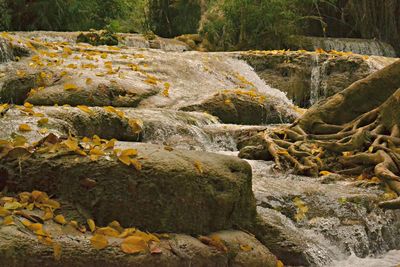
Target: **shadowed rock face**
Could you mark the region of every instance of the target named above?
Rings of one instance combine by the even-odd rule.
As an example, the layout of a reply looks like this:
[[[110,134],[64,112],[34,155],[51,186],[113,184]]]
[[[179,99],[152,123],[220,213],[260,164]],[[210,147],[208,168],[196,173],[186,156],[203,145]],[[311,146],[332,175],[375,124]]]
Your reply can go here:
[[[301,107],[309,107],[317,102],[345,89],[354,82],[364,78],[370,74],[394,62],[397,59],[372,56],[371,57],[342,52],[326,53],[320,53],[301,51],[264,51],[256,52],[246,52],[236,53],[237,56],[250,64],[261,78],[268,84],[287,93],[288,98],[293,100],[295,104]]]

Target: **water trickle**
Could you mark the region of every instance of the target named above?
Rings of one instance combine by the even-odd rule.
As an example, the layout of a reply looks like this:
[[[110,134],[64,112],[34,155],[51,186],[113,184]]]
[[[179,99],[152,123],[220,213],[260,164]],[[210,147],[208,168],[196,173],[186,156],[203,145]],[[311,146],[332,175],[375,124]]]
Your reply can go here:
[[[326,69],[328,62],[329,61],[322,61],[322,63],[319,59],[319,54],[315,54],[314,58],[314,62],[311,73],[311,79],[310,88],[311,86],[310,95],[310,104],[313,105],[319,101],[321,99],[322,99],[326,98],[327,94],[327,85],[324,81],[324,77],[326,76]]]

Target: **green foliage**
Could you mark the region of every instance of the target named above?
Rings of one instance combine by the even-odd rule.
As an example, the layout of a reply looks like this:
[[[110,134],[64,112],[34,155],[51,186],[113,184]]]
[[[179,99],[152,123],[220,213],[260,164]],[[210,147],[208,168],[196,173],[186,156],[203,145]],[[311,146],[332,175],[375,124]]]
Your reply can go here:
[[[277,49],[285,47],[289,37],[294,34],[300,33],[306,19],[318,17],[309,15],[310,11],[322,1],[318,0],[213,0],[203,18],[201,24],[200,32],[205,39],[209,42],[209,49],[215,50],[254,49]]]
[[[2,12],[0,26],[5,30],[52,30],[71,31],[109,28],[113,30],[124,31],[141,31],[145,26],[147,0],[54,0],[0,0],[0,11],[5,10],[9,12]],[[6,16],[11,13],[13,17]]]
[[[196,33],[198,28],[201,15],[201,0],[149,0],[149,20],[153,31],[158,35],[165,37],[173,37],[184,34],[192,33]]]

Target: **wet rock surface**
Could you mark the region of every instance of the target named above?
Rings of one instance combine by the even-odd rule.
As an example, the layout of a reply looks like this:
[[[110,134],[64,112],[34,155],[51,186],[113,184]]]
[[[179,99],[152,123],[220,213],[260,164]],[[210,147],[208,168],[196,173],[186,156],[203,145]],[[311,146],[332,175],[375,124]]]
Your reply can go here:
[[[317,179],[286,174],[278,175],[274,173],[273,164],[262,161],[250,161],[253,169],[253,190],[257,200],[258,212],[262,219],[261,235],[259,239],[276,255],[285,262],[291,265],[311,265],[324,266],[334,259],[340,258],[353,253],[360,257],[380,254],[393,249],[398,249],[400,244],[397,238],[400,230],[398,220],[400,215],[399,211],[386,211],[379,208],[377,204],[384,196],[385,192],[373,183],[367,184],[368,188],[358,187],[353,180],[332,174],[327,175]],[[262,234],[262,229],[271,235]]]
[[[301,107],[308,107],[320,100],[322,100],[348,87],[352,83],[365,77],[379,69],[394,62],[397,59],[375,56],[364,56],[350,53],[340,52],[334,52],[330,53],[326,52],[286,51],[251,51],[247,52],[236,53],[237,56],[250,64],[261,78],[268,84],[275,88],[287,93],[288,98],[293,100],[295,104]]]

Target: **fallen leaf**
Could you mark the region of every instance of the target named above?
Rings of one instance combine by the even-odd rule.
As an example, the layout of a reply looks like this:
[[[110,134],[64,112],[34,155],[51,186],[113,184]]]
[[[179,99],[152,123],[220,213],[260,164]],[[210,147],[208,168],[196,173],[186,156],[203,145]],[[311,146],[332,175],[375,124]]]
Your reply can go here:
[[[43,119],[39,119],[37,122],[38,125],[41,126],[42,126],[48,123],[49,119],[47,118],[41,118]]]
[[[253,248],[249,245],[240,245],[240,249],[243,251],[247,252],[252,250]]]
[[[89,114],[92,114],[93,112],[90,108],[84,105],[79,105],[76,107],[83,111]]]
[[[200,174],[203,174],[203,167],[201,162],[199,161],[195,161],[194,164],[195,167]]]
[[[121,244],[121,248],[124,253],[128,254],[132,254],[136,253],[145,252],[148,248],[148,246],[145,240],[139,237],[135,236],[130,236],[126,238],[125,238]]]
[[[96,234],[98,234],[106,236],[115,237],[117,237],[121,234],[118,231],[111,227],[107,226],[107,227],[98,228],[96,231]]]
[[[54,242],[53,245],[53,254],[54,258],[56,261],[60,261],[62,252],[62,249],[61,244]]]
[[[75,84],[70,83],[66,83],[65,85],[64,83],[64,90],[69,91],[77,90],[79,89],[77,85]]]
[[[11,212],[3,207],[0,206],[0,217],[5,217],[11,214]]]
[[[130,162],[131,160],[131,165],[133,165],[137,171],[141,171],[142,170],[142,166],[140,162],[136,159],[131,159]]]
[[[32,130],[30,126],[26,124],[23,124],[19,125],[19,126],[18,130],[24,132],[30,131]]]
[[[63,225],[67,224],[67,222],[63,215],[58,215],[54,217],[54,221],[59,224]]]
[[[108,242],[107,238],[103,235],[97,234],[95,234],[90,240],[91,243],[94,248],[98,250],[103,249],[108,246]]]
[[[92,219],[87,219],[87,223],[91,232],[94,232],[96,230],[96,226],[94,220]]]
[[[12,216],[8,216],[4,218],[3,221],[3,225],[11,225],[15,224]]]
[[[8,202],[4,204],[4,208],[7,210],[14,210],[22,208],[23,206],[22,204],[16,201],[12,201],[14,202]]]

